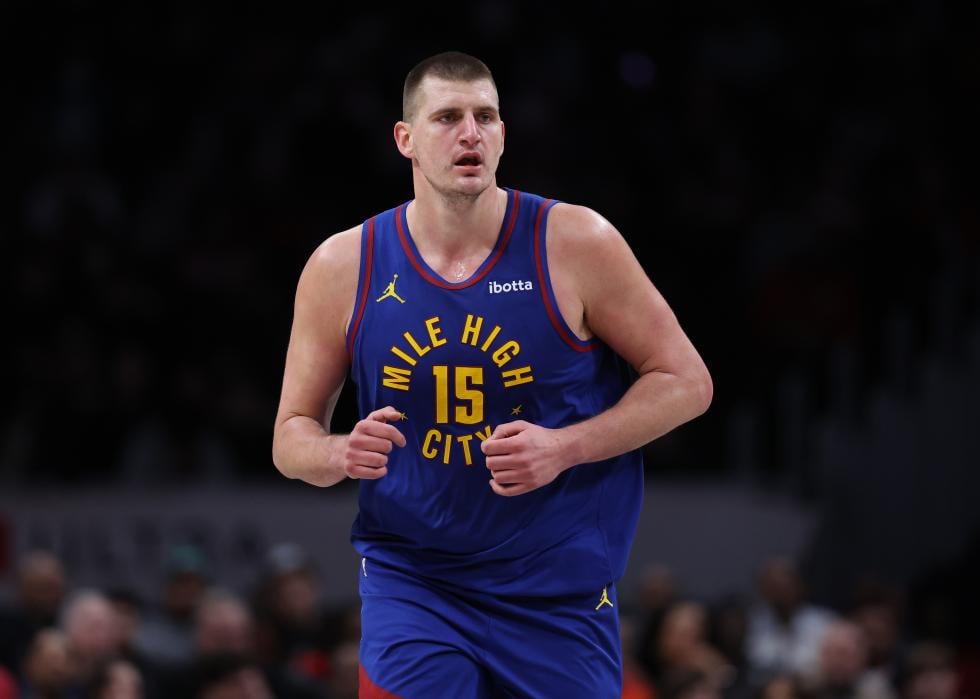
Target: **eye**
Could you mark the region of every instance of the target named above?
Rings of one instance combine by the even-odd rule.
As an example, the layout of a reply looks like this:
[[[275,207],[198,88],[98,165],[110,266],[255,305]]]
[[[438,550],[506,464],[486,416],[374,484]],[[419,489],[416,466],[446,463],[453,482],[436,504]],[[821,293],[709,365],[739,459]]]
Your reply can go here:
[[[478,115],[478,118],[481,123],[489,123],[493,121],[493,114],[485,112]]]

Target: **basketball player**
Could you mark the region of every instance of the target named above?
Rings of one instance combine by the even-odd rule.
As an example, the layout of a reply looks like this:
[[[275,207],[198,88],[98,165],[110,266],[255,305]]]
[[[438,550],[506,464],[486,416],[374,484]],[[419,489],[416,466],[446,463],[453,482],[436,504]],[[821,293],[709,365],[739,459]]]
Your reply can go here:
[[[495,175],[505,136],[495,83],[485,64],[455,51],[428,58],[407,74],[402,119],[394,127],[395,146],[411,162],[415,199],[327,239],[312,256],[299,280],[273,449],[275,464],[284,475],[325,487],[347,478],[362,479],[352,541],[361,555],[360,590],[362,602],[361,697],[620,697],[621,666],[615,582],[624,571],[641,504],[643,479],[639,447],[707,410],[712,384],[700,356],[614,226],[592,210],[497,186]],[[356,383],[361,418],[349,435],[330,433],[330,417],[348,369]]]

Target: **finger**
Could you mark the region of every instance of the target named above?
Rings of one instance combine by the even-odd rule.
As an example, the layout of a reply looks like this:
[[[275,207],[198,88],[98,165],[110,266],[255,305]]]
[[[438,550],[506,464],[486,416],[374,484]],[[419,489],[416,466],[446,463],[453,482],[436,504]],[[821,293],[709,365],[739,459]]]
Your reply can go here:
[[[381,422],[395,422],[401,420],[402,413],[390,405],[369,413],[365,419]]]
[[[487,457],[486,462],[487,468],[493,472],[504,470],[513,470],[523,465],[523,464],[514,457],[508,455]]]
[[[346,455],[346,463],[374,468],[380,468],[386,466],[388,462],[388,457],[384,454],[372,451],[358,450],[351,448]]]
[[[392,451],[392,440],[378,437],[367,434],[352,434],[349,442],[352,449],[360,451],[377,452],[375,453],[387,454]]]
[[[407,444],[404,436],[395,426],[382,422],[373,420],[366,418],[355,425],[355,429],[352,435],[359,434],[385,439],[399,446],[403,447]]]
[[[520,420],[498,425],[492,434],[490,438],[492,440],[500,439],[516,435],[530,427],[531,425],[525,421]]]
[[[516,440],[519,435],[515,435],[507,438],[497,439],[492,438],[481,443],[481,449],[485,455],[489,456],[510,454],[514,452],[519,444]]]
[[[498,469],[491,472],[494,481],[500,485],[505,486],[512,486],[518,484],[522,481],[520,473],[513,469]]]
[[[356,479],[362,479],[371,480],[378,479],[386,475],[388,471],[386,467],[377,468],[373,468],[355,464],[351,464],[345,471],[349,477]]]

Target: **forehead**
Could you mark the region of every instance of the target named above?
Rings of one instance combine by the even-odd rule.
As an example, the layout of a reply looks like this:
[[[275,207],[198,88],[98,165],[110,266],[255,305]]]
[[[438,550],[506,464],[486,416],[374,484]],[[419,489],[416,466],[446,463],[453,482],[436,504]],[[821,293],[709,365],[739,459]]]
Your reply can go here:
[[[493,84],[490,80],[484,78],[473,81],[453,81],[427,75],[420,84],[417,95],[419,109],[424,113],[449,108],[498,107],[498,96]]]

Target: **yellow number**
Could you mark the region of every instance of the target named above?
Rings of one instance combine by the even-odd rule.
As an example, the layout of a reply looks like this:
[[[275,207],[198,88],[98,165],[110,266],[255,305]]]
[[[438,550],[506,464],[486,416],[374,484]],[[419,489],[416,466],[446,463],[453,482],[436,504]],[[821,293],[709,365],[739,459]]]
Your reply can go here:
[[[483,386],[483,367],[466,367],[456,366],[454,370],[454,397],[461,403],[454,407],[454,422],[464,424],[477,424],[484,420],[484,397],[482,392],[473,386]],[[433,365],[433,372],[435,382],[436,404],[436,422],[440,424],[449,423],[449,367],[445,365]]]
[[[434,365],[433,370],[436,386],[436,422],[442,424],[448,423],[448,366],[444,365]]]

